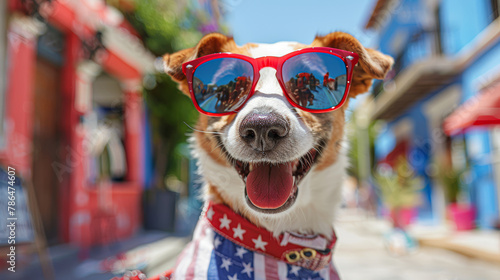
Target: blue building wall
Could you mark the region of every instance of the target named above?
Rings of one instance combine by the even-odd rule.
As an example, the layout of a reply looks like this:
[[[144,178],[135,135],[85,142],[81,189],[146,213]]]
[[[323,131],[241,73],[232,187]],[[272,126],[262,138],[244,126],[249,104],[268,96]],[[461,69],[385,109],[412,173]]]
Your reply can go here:
[[[469,0],[442,0],[441,3],[440,15],[441,19],[443,50],[445,54],[450,55],[455,54],[461,50],[474,39],[476,35],[480,33],[491,21],[491,16],[492,12],[490,0],[475,0],[472,2]]]
[[[144,153],[143,157],[144,163],[144,172],[143,185],[145,189],[149,189],[153,185],[154,181],[154,177],[153,154],[153,139],[151,127],[151,123],[149,115],[149,109],[145,103],[143,106],[143,113],[142,126],[144,138],[144,143],[143,141],[144,149]]]
[[[496,196],[497,189],[495,184],[493,170],[490,157],[491,151],[491,147],[489,131],[485,128],[479,128],[466,133],[467,150],[471,166],[471,171],[470,196],[472,201],[477,207],[479,225],[482,227],[490,227],[498,216],[498,201],[496,201],[497,195]],[[462,100],[464,101],[478,94],[477,87],[484,75],[495,69],[499,69],[500,61],[500,42],[498,42],[482,55],[463,72],[463,82],[462,86],[463,92],[463,96]]]
[[[426,10],[422,0],[404,0],[390,18],[380,32],[380,50],[395,57],[402,57],[402,68],[431,55],[433,46],[434,35],[427,32],[416,41],[411,41],[412,35],[426,28],[424,21]],[[386,128],[381,132],[376,140],[376,148],[375,152],[376,160],[381,160],[395,148],[396,140],[390,129],[402,118],[410,119],[413,124],[413,129],[408,157],[409,161],[418,174],[425,180],[425,186],[423,190],[423,204],[419,210],[419,218],[428,219],[433,218],[432,199],[432,181],[425,172],[431,158],[431,136],[428,121],[423,113],[423,108],[429,100],[442,92],[438,90],[415,104],[395,120],[387,124]],[[479,227],[491,227],[494,220],[498,218],[498,204],[493,172],[489,157],[491,150],[489,131],[484,128],[478,128],[465,133],[466,145],[471,169],[467,189],[471,202],[477,207],[478,223]],[[478,34],[492,22],[490,0],[476,0],[472,6],[469,0],[442,0],[440,6],[440,20],[442,31],[441,39],[443,52],[446,56],[454,57],[461,51],[465,50]],[[477,89],[478,81],[489,71],[493,69],[499,69],[500,59],[500,41],[494,46],[488,50],[464,70],[454,83],[458,83],[462,88],[462,102],[478,94]],[[402,37],[406,41],[403,51],[394,49],[395,41],[400,41]]]
[[[430,133],[428,127],[428,122],[422,111],[423,102],[421,102],[416,106],[410,109],[407,115],[414,123],[413,127],[412,144],[408,157],[409,162],[418,176],[424,179],[425,183],[422,192],[422,202],[419,208],[419,217],[426,219],[433,218],[432,213],[432,183],[426,172],[431,156]]]
[[[408,161],[414,170],[417,176],[423,179],[422,199],[421,204],[418,208],[418,215],[421,220],[432,220],[436,219],[433,207],[433,200],[432,191],[433,183],[427,172],[432,157],[431,152],[433,140],[427,118],[424,114],[424,106],[433,98],[441,92],[440,90],[430,94],[421,101],[417,102],[401,115],[397,118],[387,124],[387,126],[379,135],[376,140],[375,151],[376,160],[378,161],[386,157],[395,147],[396,140],[390,129],[403,119],[411,120],[412,130],[411,134],[408,138],[410,146],[407,156]],[[454,80],[450,85],[456,83]]]
[[[383,52],[392,56],[396,59],[399,59],[397,68],[403,68],[410,65],[414,62],[430,55],[432,51],[432,37],[424,32],[418,39],[412,38],[413,35],[425,29],[422,19],[428,19],[429,15],[421,1],[417,0],[403,0],[388,17],[388,21],[381,31],[379,38],[379,49]]]

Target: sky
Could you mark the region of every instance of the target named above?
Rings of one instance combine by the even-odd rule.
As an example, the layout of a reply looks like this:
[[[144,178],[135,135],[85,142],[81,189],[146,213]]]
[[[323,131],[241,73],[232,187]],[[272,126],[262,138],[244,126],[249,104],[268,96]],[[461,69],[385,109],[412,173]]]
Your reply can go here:
[[[349,33],[358,39],[364,46],[377,48],[376,32],[364,30],[364,27],[369,18],[377,0],[219,0],[225,12],[224,19],[237,44],[242,45],[249,42],[258,43],[273,43],[281,41],[294,41],[310,45],[316,35],[325,35],[331,32],[340,31]],[[366,94],[360,98],[355,99],[350,102],[350,107],[355,106]]]
[[[363,45],[372,47],[376,46],[375,33],[363,29],[377,0],[254,0],[220,0],[222,7],[226,12],[225,20],[237,44],[241,45],[249,42],[260,43],[272,43],[280,41],[295,41],[309,45],[317,34],[324,35],[334,31],[342,31],[350,33],[358,39]]]

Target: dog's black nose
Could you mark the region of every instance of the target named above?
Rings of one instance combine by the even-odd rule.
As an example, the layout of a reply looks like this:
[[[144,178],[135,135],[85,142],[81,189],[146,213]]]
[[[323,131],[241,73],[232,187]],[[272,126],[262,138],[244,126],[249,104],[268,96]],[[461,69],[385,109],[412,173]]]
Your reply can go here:
[[[246,143],[256,150],[263,152],[271,150],[280,140],[287,136],[289,129],[289,123],[280,115],[271,111],[271,113],[250,113],[241,122],[239,130],[240,136]]]

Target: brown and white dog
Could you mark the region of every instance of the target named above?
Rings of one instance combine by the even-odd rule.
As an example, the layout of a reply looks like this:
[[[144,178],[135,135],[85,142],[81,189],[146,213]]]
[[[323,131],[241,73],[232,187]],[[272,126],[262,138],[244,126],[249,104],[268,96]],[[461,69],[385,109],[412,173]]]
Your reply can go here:
[[[204,199],[212,204],[223,204],[255,225],[268,231],[277,239],[287,233],[308,236],[320,235],[329,240],[334,239],[333,226],[334,217],[341,200],[341,186],[344,179],[347,160],[344,141],[345,113],[347,105],[329,113],[309,113],[294,107],[287,101],[272,68],[263,68],[253,96],[237,114],[220,117],[212,117],[200,114],[192,140],[193,153],[197,159],[202,177],[205,181]],[[187,80],[182,71],[182,63],[213,53],[226,52],[241,54],[255,58],[265,56],[282,56],[292,51],[308,47],[328,47],[351,51],[359,54],[359,63],[355,66],[349,94],[351,98],[368,91],[373,79],[383,79],[393,64],[392,58],[377,51],[362,46],[358,40],[346,33],[336,32],[323,36],[317,36],[310,46],[291,42],[283,42],[272,44],[248,44],[238,47],[232,38],[216,33],[207,35],[194,47],[164,56],[165,70],[179,85],[180,89],[189,96]],[[255,191],[245,184],[251,176],[264,177],[273,182],[267,192],[264,204],[273,205],[273,198],[285,196],[286,202],[278,207],[256,207],[248,198],[248,193]],[[271,125],[287,131],[283,137],[271,137],[264,133],[248,139],[247,130],[268,129]],[[294,186],[291,191],[279,188],[281,178],[293,178]],[[287,164],[292,168],[278,168],[279,164]],[[192,254],[184,254],[183,258],[194,258]]]

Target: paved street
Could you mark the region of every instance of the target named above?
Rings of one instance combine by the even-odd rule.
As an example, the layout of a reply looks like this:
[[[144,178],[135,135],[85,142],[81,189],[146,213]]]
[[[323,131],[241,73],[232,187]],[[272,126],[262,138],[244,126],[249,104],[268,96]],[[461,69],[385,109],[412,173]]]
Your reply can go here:
[[[336,224],[336,231],[339,238],[334,256],[336,266],[343,280],[425,280],[429,279],[444,280],[500,280],[500,266],[490,263],[475,259],[471,259],[456,253],[441,249],[431,248],[419,248],[414,252],[408,255],[398,256],[392,256],[384,246],[384,234],[390,231],[390,224],[376,219],[367,218],[360,214],[343,212]],[[149,275],[153,275],[172,267],[175,259],[173,252],[178,252],[184,244],[178,240],[172,241],[167,239],[148,246],[150,253],[159,256],[155,264],[151,263],[146,270]]]
[[[429,248],[418,248],[416,252],[408,255],[395,257],[390,255],[384,247],[384,240],[383,235],[390,230],[389,224],[371,219],[365,219],[358,215],[347,214],[337,224],[336,229],[339,239],[334,257],[336,266],[342,279],[353,280],[418,280],[428,279],[445,280],[487,280],[500,279],[500,266],[475,259],[471,259],[455,253],[441,249]]]

